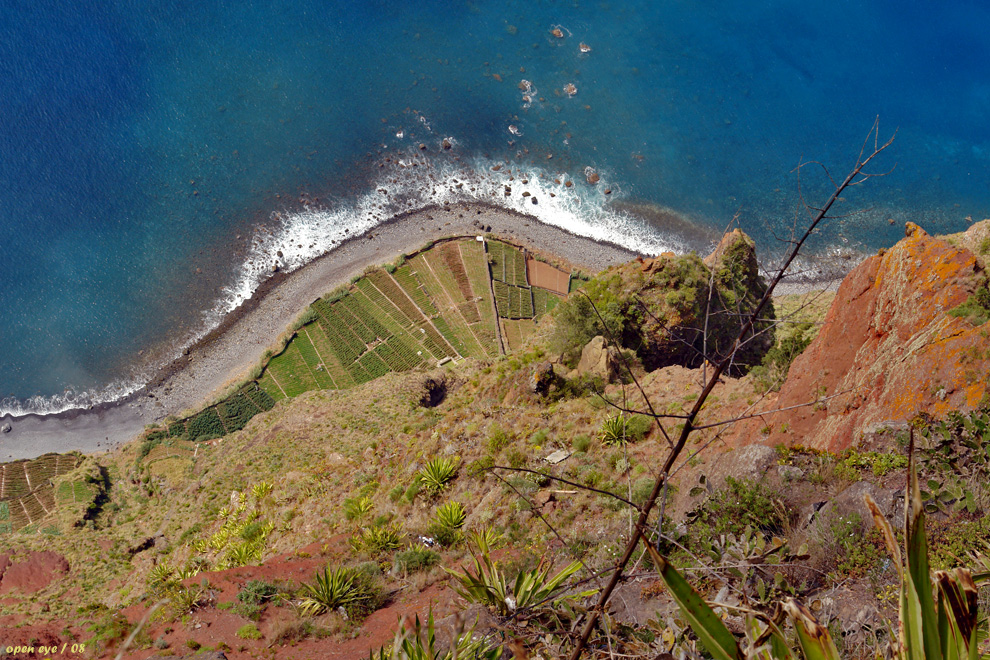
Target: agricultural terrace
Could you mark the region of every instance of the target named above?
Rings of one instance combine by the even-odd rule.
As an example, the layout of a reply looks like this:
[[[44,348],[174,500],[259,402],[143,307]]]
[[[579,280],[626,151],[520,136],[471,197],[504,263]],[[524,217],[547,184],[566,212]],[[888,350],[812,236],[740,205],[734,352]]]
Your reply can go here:
[[[83,459],[80,454],[47,454],[30,461],[19,461],[0,465],[0,533],[10,533],[31,525],[38,524],[50,515],[55,513],[64,500],[60,496],[57,501],[54,483],[55,478],[73,471]],[[67,486],[71,490],[76,489],[73,482],[62,482],[60,489]],[[87,491],[87,485],[80,483],[80,491]],[[80,497],[85,497],[88,492],[80,492]]]
[[[318,389],[346,389],[391,372],[401,372],[466,358],[490,359],[520,347],[535,326],[535,320],[555,307],[567,287],[571,275],[539,261],[539,268],[529,268],[525,251],[507,243],[471,237],[444,240],[384,268],[371,269],[347,287],[316,300],[282,351],[269,359],[259,378],[224,400],[167,427],[167,437],[179,441],[200,441],[218,438],[243,427],[251,417],[272,407],[276,401]],[[536,278],[548,287],[531,286],[527,272],[537,273]]]

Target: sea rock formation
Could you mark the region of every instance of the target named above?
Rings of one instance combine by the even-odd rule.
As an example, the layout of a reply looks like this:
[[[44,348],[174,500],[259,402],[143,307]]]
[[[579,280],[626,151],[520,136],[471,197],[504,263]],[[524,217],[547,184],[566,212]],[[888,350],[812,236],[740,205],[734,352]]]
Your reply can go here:
[[[931,236],[914,223],[907,223],[906,237],[889,250],[865,260],[844,279],[817,338],[793,363],[774,408],[788,408],[820,399],[820,403],[764,416],[740,425],[734,431],[735,443],[761,440],[767,444],[798,444],[837,452],[857,442],[865,432],[899,424],[922,412],[938,417],[953,410],[973,411],[985,398],[990,367],[990,327],[977,325],[949,313],[986,285],[982,277],[982,265],[970,250]]]

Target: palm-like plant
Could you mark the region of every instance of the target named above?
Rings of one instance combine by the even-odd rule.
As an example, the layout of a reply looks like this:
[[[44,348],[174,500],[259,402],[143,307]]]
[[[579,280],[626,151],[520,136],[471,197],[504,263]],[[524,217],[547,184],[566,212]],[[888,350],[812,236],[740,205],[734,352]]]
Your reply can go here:
[[[464,508],[459,502],[453,501],[444,504],[438,507],[436,512],[435,523],[440,526],[451,529],[459,529],[465,524],[466,518],[466,514]]]
[[[304,614],[317,615],[333,610],[360,602],[364,596],[363,592],[355,585],[355,575],[353,571],[345,567],[331,568],[327,565],[322,571],[315,574],[313,583],[304,583],[302,587],[305,594],[300,605],[300,609]]]
[[[494,610],[499,616],[514,616],[518,611],[541,607],[547,604],[555,605],[565,600],[576,600],[592,594],[598,590],[591,590],[568,595],[564,582],[582,568],[583,564],[576,560],[551,577],[551,565],[543,558],[535,569],[517,573],[514,580],[500,569],[490,556],[490,550],[483,539],[473,553],[474,572],[468,569],[461,573],[445,568],[446,572],[455,578],[459,584],[454,586],[456,592],[470,602],[486,605]]]
[[[371,497],[365,496],[355,499],[345,499],[344,504],[344,512],[347,520],[359,520],[372,512],[374,506]]]
[[[625,418],[620,414],[613,417],[609,417],[603,422],[600,433],[600,439],[603,444],[609,446],[625,444],[626,440],[627,423]]]
[[[385,553],[399,548],[402,544],[403,534],[399,526],[394,523],[374,525],[365,529],[352,540],[357,549],[363,548],[373,555]]]
[[[434,458],[427,462],[425,466],[420,470],[419,475],[422,484],[424,488],[433,495],[437,495],[445,489],[446,489],[450,481],[456,476],[457,470],[457,462],[451,459],[445,458]]]

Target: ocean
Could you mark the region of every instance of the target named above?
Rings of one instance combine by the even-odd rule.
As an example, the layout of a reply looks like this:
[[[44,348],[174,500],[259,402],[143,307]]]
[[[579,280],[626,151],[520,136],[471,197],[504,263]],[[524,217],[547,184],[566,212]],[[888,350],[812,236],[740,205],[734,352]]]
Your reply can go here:
[[[800,200],[819,201],[829,192],[826,172],[840,178],[851,167],[876,117],[883,137],[898,135],[874,171],[890,173],[849,191],[831,223],[809,244],[809,254],[865,254],[897,241],[909,219],[934,232],[956,232],[990,215],[990,43],[982,33],[990,21],[990,5],[979,2],[808,1],[448,2],[56,2],[43,0],[0,4],[0,415],[54,412],[115,400],[140,387],[152,372],[244,300],[273,268],[294,269],[398,212],[443,201],[482,201],[527,211],[546,222],[643,251],[707,249],[702,238],[734,221],[754,237],[770,263],[792,227],[806,218]],[[674,210],[691,225],[659,222]]]

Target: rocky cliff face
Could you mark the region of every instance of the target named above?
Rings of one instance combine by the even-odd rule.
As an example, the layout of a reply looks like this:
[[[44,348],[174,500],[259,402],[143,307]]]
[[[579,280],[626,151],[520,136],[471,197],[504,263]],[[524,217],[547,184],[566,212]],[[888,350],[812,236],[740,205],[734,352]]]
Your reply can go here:
[[[740,425],[733,434],[736,443],[796,444],[835,451],[845,449],[865,434],[887,425],[901,425],[920,412],[940,416],[952,410],[973,410],[986,395],[990,355],[990,324],[977,326],[948,312],[968,300],[981,283],[982,266],[970,250],[931,236],[914,223],[908,223],[905,238],[892,248],[861,263],[843,281],[818,337],[794,362],[776,402],[768,402],[766,408],[785,408],[828,397],[818,404],[765,416]]]

